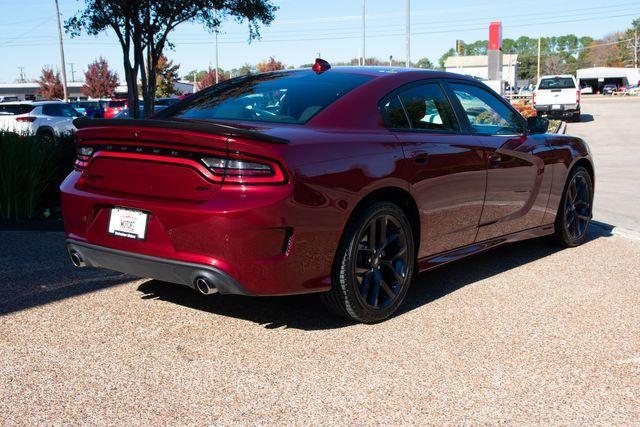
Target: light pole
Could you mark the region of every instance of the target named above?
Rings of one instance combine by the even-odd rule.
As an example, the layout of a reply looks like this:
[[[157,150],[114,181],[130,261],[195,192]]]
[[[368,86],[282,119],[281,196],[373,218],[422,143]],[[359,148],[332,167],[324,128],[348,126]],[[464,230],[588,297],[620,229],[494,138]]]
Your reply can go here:
[[[360,65],[366,65],[366,61],[365,42],[366,39],[365,34],[365,4],[366,0],[362,0],[362,64]]]
[[[405,45],[406,51],[406,68],[410,67],[410,0],[405,0],[406,27],[406,38],[405,42],[406,46]]]
[[[61,21],[60,19],[59,4],[58,0],[55,0],[57,21],[58,27],[58,39],[60,51],[61,59],[61,67],[63,79],[63,90],[64,102],[68,101],[68,95],[67,82],[65,61],[63,44],[62,39]]]

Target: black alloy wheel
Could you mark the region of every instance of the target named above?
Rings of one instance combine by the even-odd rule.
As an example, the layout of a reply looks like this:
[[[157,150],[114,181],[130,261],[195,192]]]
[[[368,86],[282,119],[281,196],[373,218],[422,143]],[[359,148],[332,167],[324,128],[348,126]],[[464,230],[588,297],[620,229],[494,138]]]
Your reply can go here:
[[[332,276],[332,289],[321,297],[329,309],[347,319],[365,323],[374,323],[385,319],[391,315],[403,301],[412,278],[415,263],[413,231],[405,214],[401,208],[391,202],[375,202],[355,213],[346,228],[335,258]]]
[[[591,178],[586,169],[582,167],[578,167],[570,175],[564,190],[563,196],[555,224],[556,238],[562,245],[570,247],[581,245],[585,240],[592,216],[593,192],[593,186]]]

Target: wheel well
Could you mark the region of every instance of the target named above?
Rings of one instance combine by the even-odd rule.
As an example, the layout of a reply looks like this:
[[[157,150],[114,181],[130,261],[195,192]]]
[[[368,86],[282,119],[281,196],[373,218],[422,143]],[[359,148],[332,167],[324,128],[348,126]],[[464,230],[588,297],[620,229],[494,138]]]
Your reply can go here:
[[[577,167],[581,166],[585,168],[589,174],[592,182],[592,184],[595,189],[595,179],[593,166],[590,161],[586,158],[582,158],[577,161],[572,168],[572,170],[576,168]]]
[[[372,203],[380,201],[386,201],[391,202],[399,206],[404,212],[408,219],[414,235],[415,253],[418,253],[420,238],[420,219],[418,209],[414,199],[408,191],[397,187],[385,187],[374,191],[368,194],[356,205],[351,214],[349,220],[360,210]]]

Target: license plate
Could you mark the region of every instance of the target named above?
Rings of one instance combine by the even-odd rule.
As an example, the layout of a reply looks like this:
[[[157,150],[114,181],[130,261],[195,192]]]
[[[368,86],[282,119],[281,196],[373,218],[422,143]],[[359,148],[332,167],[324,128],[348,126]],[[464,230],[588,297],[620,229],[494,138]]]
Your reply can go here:
[[[148,213],[136,210],[124,208],[112,208],[110,215],[108,232],[114,235],[139,240],[145,240]]]
[[[555,110],[559,110],[561,109],[561,105],[557,104],[553,104],[555,105],[552,105],[552,109]]]

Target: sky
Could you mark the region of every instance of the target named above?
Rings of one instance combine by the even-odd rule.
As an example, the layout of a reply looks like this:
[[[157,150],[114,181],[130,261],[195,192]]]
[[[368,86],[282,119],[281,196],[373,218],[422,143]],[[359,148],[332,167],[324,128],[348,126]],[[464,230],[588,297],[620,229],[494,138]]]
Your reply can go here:
[[[501,0],[494,1],[460,0],[447,1],[411,0],[411,56],[412,62],[427,56],[433,63],[459,39],[469,42],[488,38],[488,26],[491,21],[502,20],[504,38],[516,38],[523,35],[531,37],[573,34],[598,38],[610,33],[628,28],[633,18],[640,18],[640,1],[622,0],[547,0],[525,1]],[[361,0],[272,0],[279,8],[274,22],[268,27],[261,27],[262,39],[248,44],[248,25],[231,21],[223,23],[219,36],[219,66],[225,69],[236,68],[247,62],[253,64],[272,56],[288,65],[298,66],[313,61],[318,52],[329,62],[345,61],[361,55]],[[19,78],[21,66],[26,79],[37,79],[44,64],[60,70],[60,53],[58,48],[54,0],[0,0],[0,82],[12,82]],[[405,0],[366,0],[366,57],[405,59]],[[99,56],[105,57],[123,81],[121,47],[111,32],[95,37],[87,35],[74,38],[63,34],[68,78],[72,81],[72,66],[75,81],[81,80],[87,65]],[[179,65],[181,76],[194,69],[205,69],[215,62],[214,36],[199,25],[185,24],[176,29],[171,38],[176,49],[165,53]],[[72,16],[84,5],[82,0],[59,0],[63,20]]]

